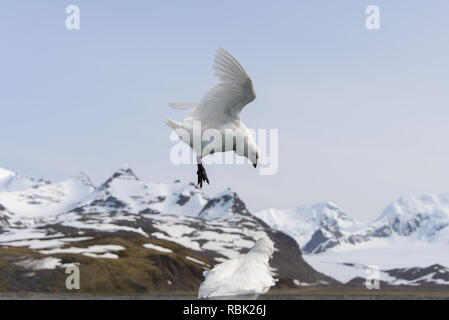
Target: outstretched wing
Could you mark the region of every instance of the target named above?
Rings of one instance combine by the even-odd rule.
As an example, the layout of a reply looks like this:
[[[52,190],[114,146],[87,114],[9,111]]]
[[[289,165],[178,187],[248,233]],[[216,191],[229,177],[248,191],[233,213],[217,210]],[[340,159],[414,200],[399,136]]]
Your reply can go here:
[[[203,98],[198,106],[192,112],[192,120],[199,120],[206,125],[221,125],[233,120],[240,118],[240,113],[244,106],[253,101],[256,96],[251,79],[244,69],[234,57],[222,48],[219,48],[215,56],[213,67],[215,71],[215,75],[222,81],[209,90]]]

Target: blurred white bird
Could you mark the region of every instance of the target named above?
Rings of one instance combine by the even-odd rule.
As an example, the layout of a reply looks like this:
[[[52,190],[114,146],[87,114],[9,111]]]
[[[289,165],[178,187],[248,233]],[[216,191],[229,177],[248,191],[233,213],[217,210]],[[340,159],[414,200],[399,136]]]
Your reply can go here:
[[[248,128],[240,119],[240,113],[242,109],[256,98],[252,80],[236,59],[223,48],[219,48],[214,59],[214,74],[222,81],[209,90],[199,103],[169,103],[171,107],[178,110],[193,109],[190,117],[181,122],[166,118],[167,125],[177,132],[183,142],[190,146],[197,154],[197,165],[198,184],[201,188],[204,181],[209,182],[206,172],[202,164],[201,159],[206,156],[218,152],[234,151],[240,156],[248,158],[256,168],[259,155],[259,149]],[[214,128],[222,137],[229,136],[232,131],[232,139],[225,140],[212,138],[207,141],[202,141],[203,132]],[[198,141],[196,145],[193,140]]]
[[[239,258],[226,261],[215,266],[212,270],[203,272],[205,279],[200,287],[198,295],[199,299],[223,298],[235,296],[246,297],[253,296],[257,297],[258,295],[266,293],[274,285],[276,281],[272,276],[268,262],[273,253],[274,249],[273,242],[267,238],[260,238],[247,254]]]

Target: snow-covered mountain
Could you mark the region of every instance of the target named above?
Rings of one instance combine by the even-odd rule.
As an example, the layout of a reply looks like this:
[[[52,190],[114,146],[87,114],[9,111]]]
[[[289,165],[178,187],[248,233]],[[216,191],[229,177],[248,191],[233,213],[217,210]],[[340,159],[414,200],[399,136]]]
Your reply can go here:
[[[387,237],[395,234],[401,236],[411,236],[419,239],[432,240],[437,234],[441,230],[449,226],[449,195],[424,195],[416,197],[411,196],[407,197],[401,197],[386,208],[378,219],[377,219],[365,229],[361,231],[362,235],[375,237]]]
[[[296,210],[287,210],[271,209],[265,210],[255,213],[256,216],[275,229],[283,231],[293,237],[301,246],[304,253],[317,253],[322,252],[343,242],[348,242],[351,234],[356,230],[360,229],[364,225],[353,220],[340,208],[332,202],[324,202],[315,204],[299,206]]]
[[[0,192],[0,203],[17,217],[25,218],[34,218],[58,214],[69,210],[80,201],[86,198],[95,189],[89,179],[86,175],[80,174],[80,175],[59,183],[41,182],[33,184],[29,187],[22,183],[21,188],[15,188]],[[10,181],[12,182],[19,175],[14,175]]]
[[[14,172],[0,168],[0,192],[16,191],[26,189],[46,182],[43,181],[36,182],[32,179]]]
[[[209,200],[205,206],[201,210],[198,214],[198,217],[209,220],[230,220],[234,218],[237,214],[242,215],[248,215],[249,213],[245,205],[238,195],[230,189],[227,190],[219,194],[215,197]]]
[[[147,183],[140,180],[138,178],[130,168],[123,168],[116,172],[97,189],[71,210],[80,212],[117,213],[135,213],[172,214],[190,216],[196,216],[209,199],[192,183],[186,184],[176,181],[172,184],[154,183]]]
[[[379,217],[371,223],[366,224],[355,221],[336,204],[328,202],[300,206],[294,210],[269,209],[253,214],[248,211],[243,201],[236,193],[229,189],[211,197],[207,195],[193,183],[155,183],[141,181],[130,168],[126,167],[118,170],[99,187],[95,187],[86,175],[82,174],[62,182],[35,181],[7,170],[0,170],[0,247],[25,247],[44,255],[50,254],[51,266],[57,266],[62,254],[73,251],[93,257],[120,257],[117,253],[101,249],[98,253],[74,247],[75,243],[88,243],[97,248],[96,242],[106,238],[122,239],[132,237],[138,243],[145,241],[145,248],[155,248],[163,242],[170,249],[174,244],[191,252],[181,257],[204,267],[211,266],[215,262],[237,257],[245,252],[261,237],[269,237],[275,244],[275,253],[271,264],[280,279],[279,286],[295,287],[303,285],[335,284],[334,279],[352,285],[365,276],[365,269],[371,265],[379,266],[384,282],[392,285],[447,284],[443,280],[433,281],[433,265],[441,265],[438,274],[443,274],[449,263],[449,255],[445,254],[449,244],[449,195],[410,197],[402,197],[388,206]],[[403,275],[418,270],[419,276],[405,282]],[[36,265],[22,262],[17,265]],[[173,252],[163,247],[162,252]],[[114,242],[106,245],[116,248]],[[306,255],[302,257],[299,246]]]
[[[367,276],[363,273],[369,265],[377,265],[381,270],[387,270],[422,268],[424,270],[432,265],[439,264],[449,267],[449,257],[446,253],[449,248],[449,195],[426,195],[402,197],[387,206],[380,216],[372,222],[366,224],[355,222],[337,206],[331,203],[322,203],[300,207],[296,210],[265,210],[254,214],[274,228],[290,235],[300,244],[302,251],[306,253],[305,258],[314,268],[329,275],[342,282],[347,283],[357,275],[361,277]],[[386,271],[382,274],[388,284],[405,284],[405,282],[393,279]],[[412,281],[408,284],[413,285]]]
[[[338,284],[335,280],[314,270],[302,258],[300,249],[295,240],[281,232],[273,229],[250,213],[238,195],[229,189],[213,197],[208,196],[194,184],[177,181],[165,184],[141,181],[129,167],[117,171],[99,187],[94,187],[86,175],[81,175],[59,183],[42,183],[20,190],[0,192],[0,257],[3,248],[21,247],[31,251],[30,256],[23,261],[25,254],[21,253],[11,267],[24,273],[48,268],[58,270],[67,260],[67,254],[76,254],[68,260],[79,261],[89,257],[88,263],[95,263],[95,259],[119,259],[140,254],[141,249],[152,250],[152,256],[142,256],[149,261],[141,267],[150,269],[146,271],[153,275],[151,267],[155,259],[166,265],[161,265],[160,272],[167,278],[160,284],[161,274],[157,273],[150,277],[144,276],[147,285],[153,289],[156,280],[158,290],[165,290],[173,286],[175,268],[194,277],[176,277],[176,288],[191,288],[202,281],[202,270],[227,259],[236,258],[248,251],[259,238],[269,237],[275,245],[274,259],[270,264],[279,279],[278,287],[296,287],[300,284],[317,285]],[[116,265],[121,270],[128,259]],[[28,286],[28,282],[23,282],[21,286]],[[0,272],[0,284],[3,279]]]
[[[286,210],[272,209],[256,212],[255,215],[274,228],[284,232],[295,238],[305,253],[310,254],[320,253],[340,245],[349,244],[355,245],[363,242],[367,242],[382,238],[391,238],[397,236],[420,240],[431,241],[439,237],[439,232],[449,226],[449,195],[426,195],[417,197],[410,196],[400,198],[388,206],[377,219],[370,223],[366,224],[354,221],[336,205],[330,202],[301,206],[294,210]]]

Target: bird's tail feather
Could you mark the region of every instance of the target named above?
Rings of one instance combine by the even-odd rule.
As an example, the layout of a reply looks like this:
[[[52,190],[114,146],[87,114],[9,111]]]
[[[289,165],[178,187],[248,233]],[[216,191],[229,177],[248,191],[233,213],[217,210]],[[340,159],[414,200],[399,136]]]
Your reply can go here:
[[[167,117],[165,119],[165,123],[171,128],[176,131],[178,129],[183,127],[182,124],[174,120]]]
[[[169,106],[174,109],[179,110],[183,110],[192,109],[196,108],[199,104],[200,103],[184,103],[180,102],[182,103],[169,103]]]
[[[167,117],[165,119],[166,124],[177,134],[182,141],[188,145],[192,145],[191,134],[190,136],[191,128],[188,123],[184,123],[176,121]]]

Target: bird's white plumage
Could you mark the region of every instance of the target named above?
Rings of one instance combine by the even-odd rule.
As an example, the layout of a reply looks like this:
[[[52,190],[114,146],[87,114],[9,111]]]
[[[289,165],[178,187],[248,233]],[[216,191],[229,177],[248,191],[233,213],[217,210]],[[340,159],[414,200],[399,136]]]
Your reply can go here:
[[[240,113],[244,106],[253,101],[256,96],[253,86],[252,80],[237,60],[232,55],[222,48],[219,48],[215,56],[213,67],[215,71],[214,75],[222,81],[209,90],[202,99],[200,103],[169,103],[171,107],[178,110],[193,109],[189,120],[201,121],[204,127],[210,127],[222,125],[240,119]]]
[[[215,75],[219,78],[221,82],[209,90],[198,104],[194,103],[170,103],[169,105],[175,109],[193,109],[189,118],[185,119],[183,123],[167,118],[166,121],[167,125],[177,132],[183,142],[193,148],[193,139],[197,139],[202,142],[197,145],[201,150],[194,150],[197,155],[197,161],[201,164],[201,158],[208,155],[218,152],[235,151],[238,155],[247,157],[256,167],[257,163],[258,153],[258,148],[249,130],[240,119],[240,112],[247,104],[254,100],[256,96],[253,87],[252,80],[237,60],[229,53],[220,47],[215,55],[213,67],[215,71]],[[222,136],[228,136],[227,131],[232,130],[233,138],[237,143],[224,144],[222,139],[205,142],[201,140],[203,133],[209,129],[214,129],[221,133]],[[188,132],[188,138],[184,133]]]
[[[216,75],[222,82],[211,88],[203,98],[198,106],[192,112],[192,120],[199,120],[210,124],[221,125],[236,120],[240,120],[240,113],[243,107],[255,99],[256,95],[253,86],[252,80],[237,60],[230,54],[220,47],[215,56],[213,67]]]
[[[269,288],[275,285],[275,280],[272,276],[268,262],[275,249],[271,240],[267,238],[261,238],[256,243],[247,254],[239,258],[226,261],[215,266],[212,270],[204,272],[206,278],[199,288],[198,298],[202,299],[209,298],[258,295],[268,292]]]

